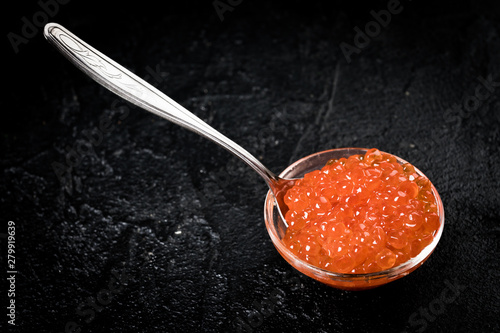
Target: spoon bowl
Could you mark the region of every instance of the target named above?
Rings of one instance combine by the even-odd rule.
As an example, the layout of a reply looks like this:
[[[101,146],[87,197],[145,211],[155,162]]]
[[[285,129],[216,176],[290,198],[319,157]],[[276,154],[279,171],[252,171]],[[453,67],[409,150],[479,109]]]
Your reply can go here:
[[[266,198],[264,208],[264,217],[267,230],[274,245],[283,258],[292,266],[303,274],[332,287],[345,290],[363,290],[378,287],[407,275],[422,265],[432,253],[440,240],[444,226],[444,206],[436,189],[432,184],[431,188],[436,200],[440,225],[431,243],[421,251],[418,255],[395,267],[378,272],[363,274],[337,273],[314,266],[296,256],[290,249],[286,247],[282,240],[285,235],[288,226],[279,213],[270,191]],[[347,158],[352,155],[365,153],[369,150],[365,148],[340,148],[315,153],[299,160],[287,167],[279,176],[284,177],[301,178],[307,173],[320,169],[331,159]],[[396,156],[398,163],[402,164],[409,163]],[[425,176],[421,171],[415,168],[416,172],[421,176]]]

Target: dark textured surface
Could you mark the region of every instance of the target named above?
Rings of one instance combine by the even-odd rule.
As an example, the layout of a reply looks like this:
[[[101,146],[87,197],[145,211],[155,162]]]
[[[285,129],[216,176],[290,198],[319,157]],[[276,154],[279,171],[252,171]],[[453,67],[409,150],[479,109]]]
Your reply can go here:
[[[277,253],[267,234],[262,217],[266,186],[262,179],[236,158],[209,141],[137,108],[132,108],[77,70],[44,40],[40,30],[15,52],[4,37],[7,88],[1,101],[0,205],[2,221],[2,275],[7,271],[5,235],[7,220],[16,222],[16,327],[6,324],[7,285],[2,277],[2,328],[24,332],[62,332],[75,323],[81,332],[231,332],[241,328],[261,332],[499,332],[499,245],[500,111],[500,15],[495,2],[449,2],[439,5],[402,1],[403,11],[348,63],[339,46],[343,42],[353,44],[354,28],[373,20],[369,11],[387,9],[387,2],[326,5],[319,2],[242,2],[220,20],[211,1],[185,4],[148,5],[137,2],[110,10],[88,1],[72,1],[56,9],[51,20],[62,24],[96,48],[137,73],[261,159],[272,170],[278,172],[297,159],[320,150],[341,147],[377,147],[410,161],[428,175],[439,191],[445,205],[446,223],[442,240],[429,260],[411,275],[383,287],[363,292],[343,292],[323,285],[294,271]],[[24,16],[29,22],[42,8],[35,2],[9,9],[5,32],[21,33]],[[445,111],[455,104],[472,102],[482,78],[495,81],[483,102]],[[128,280],[113,293],[109,294],[110,283],[120,274]],[[112,127],[105,134],[98,128],[100,117],[112,119]],[[270,299],[280,300],[269,310],[259,308]],[[53,165],[65,168],[59,180]],[[99,299],[94,309],[88,301]],[[246,178],[238,182],[228,177]]]

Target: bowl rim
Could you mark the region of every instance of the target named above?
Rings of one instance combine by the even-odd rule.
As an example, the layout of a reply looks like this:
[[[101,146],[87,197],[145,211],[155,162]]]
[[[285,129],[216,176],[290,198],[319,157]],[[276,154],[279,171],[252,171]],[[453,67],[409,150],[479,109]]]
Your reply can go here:
[[[405,272],[423,263],[430,255],[434,250],[439,242],[443,232],[445,218],[444,207],[441,199],[433,183],[431,181],[431,189],[436,199],[440,226],[431,243],[424,248],[418,255],[397,266],[385,270],[368,273],[339,273],[320,268],[302,260],[287,248],[283,243],[277,233],[276,229],[271,221],[273,220],[275,206],[275,199],[270,189],[267,194],[264,205],[264,217],[267,230],[274,245],[280,254],[293,260],[294,264],[291,266],[299,265],[318,276],[322,276],[326,275],[332,278],[343,279],[368,279],[373,280],[381,278],[389,278],[400,275]],[[350,147],[348,148],[337,148],[320,151],[301,158],[284,169],[279,175],[281,177],[288,172],[292,170],[298,165],[315,156],[334,152],[347,151],[354,151],[365,152],[372,148],[364,148]],[[403,164],[408,162],[396,155],[380,150],[383,153],[391,155],[397,158],[398,163]],[[425,174],[412,164],[418,174],[429,179]],[[353,153],[348,156],[358,154]]]

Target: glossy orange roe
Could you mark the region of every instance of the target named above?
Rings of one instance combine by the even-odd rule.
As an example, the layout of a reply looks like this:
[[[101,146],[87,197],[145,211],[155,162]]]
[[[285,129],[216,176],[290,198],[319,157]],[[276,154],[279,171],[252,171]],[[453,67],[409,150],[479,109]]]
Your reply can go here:
[[[427,178],[418,175],[411,164],[400,165],[393,155],[383,153],[376,149],[370,149],[366,154],[355,155],[337,160],[331,160],[321,169],[307,174],[287,191],[284,199],[289,209],[285,216],[288,226],[283,242],[296,255],[303,260],[315,266],[338,273],[371,273],[395,267],[420,253],[423,248],[430,244],[440,225],[435,196],[431,190],[431,184]]]

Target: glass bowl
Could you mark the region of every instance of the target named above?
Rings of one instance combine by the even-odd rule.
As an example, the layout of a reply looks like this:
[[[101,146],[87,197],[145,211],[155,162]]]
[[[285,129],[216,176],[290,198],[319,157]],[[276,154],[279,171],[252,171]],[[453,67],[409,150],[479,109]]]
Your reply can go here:
[[[423,264],[432,253],[439,241],[443,231],[444,223],[444,209],[440,196],[432,184],[432,191],[435,197],[440,221],[440,226],[434,237],[433,241],[416,256],[397,266],[382,271],[364,274],[337,273],[314,266],[300,259],[287,248],[282,241],[287,228],[276,207],[273,194],[269,191],[266,197],[264,208],[265,224],[273,244],[284,259],[297,270],[306,275],[323,283],[336,288],[346,290],[362,290],[369,289],[383,285],[407,275]],[[283,171],[279,176],[285,178],[302,178],[306,173],[320,169],[331,159],[347,158],[352,155],[365,153],[369,149],[361,148],[342,148],[318,152],[298,160]],[[399,157],[395,156],[400,164],[409,163]],[[421,171],[415,168],[416,172],[420,175],[425,176]]]

